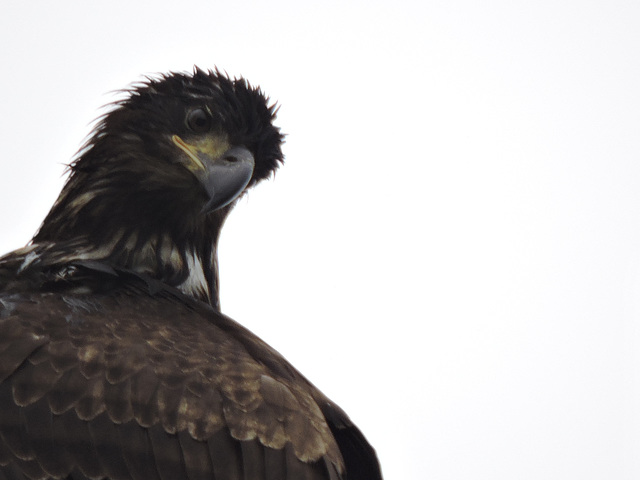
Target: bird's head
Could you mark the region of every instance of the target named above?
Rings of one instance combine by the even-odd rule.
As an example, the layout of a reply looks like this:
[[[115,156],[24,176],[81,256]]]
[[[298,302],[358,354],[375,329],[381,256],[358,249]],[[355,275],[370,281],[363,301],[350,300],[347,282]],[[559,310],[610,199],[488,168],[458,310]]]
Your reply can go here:
[[[204,71],[196,68],[192,74],[175,73],[147,79],[128,90],[126,98],[114,104],[110,111],[102,117],[70,168],[70,176],[61,194],[34,239],[34,243],[70,245],[80,257],[103,260],[128,268],[144,271],[164,280],[185,269],[192,252],[211,257],[209,245],[214,244],[225,217],[235,202],[247,189],[274,172],[283,159],[281,148],[283,136],[273,123],[277,109],[262,92],[243,79],[233,79],[217,71]],[[197,258],[205,266],[216,260]]]
[[[281,149],[282,135],[272,123],[275,116],[275,109],[259,89],[251,87],[244,79],[231,79],[217,71],[206,72],[196,68],[193,74],[169,74],[156,79],[149,79],[129,90],[127,98],[115,104],[113,109],[102,117],[76,161],[72,163],[70,179],[58,202],[71,209],[66,213],[79,213],[83,210],[93,211],[96,217],[108,216],[107,206],[113,214],[136,215],[136,222],[159,221],[168,225],[173,220],[181,227],[185,221],[198,223],[199,217],[229,205],[249,187],[273,173],[282,159]]]

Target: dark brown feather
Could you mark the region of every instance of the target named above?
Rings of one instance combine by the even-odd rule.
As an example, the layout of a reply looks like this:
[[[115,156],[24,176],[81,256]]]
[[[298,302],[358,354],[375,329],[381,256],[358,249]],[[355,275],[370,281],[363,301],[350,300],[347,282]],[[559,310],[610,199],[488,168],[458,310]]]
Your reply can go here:
[[[254,440],[252,441],[244,441],[240,442],[242,459],[242,469],[244,477],[244,480],[261,480],[265,479],[266,473],[265,468],[264,447]]]
[[[52,390],[53,385],[57,383],[63,375],[63,372],[57,371],[53,368],[52,364],[48,362],[43,362],[36,365],[29,364],[31,366],[19,369],[12,377],[12,386],[14,399],[17,405],[22,406],[29,405],[37,401]]]
[[[233,440],[226,429],[222,429],[211,437],[207,442],[209,449],[213,471],[213,476],[216,479],[233,480],[244,480],[242,473],[242,461],[240,445],[238,441]]]
[[[101,474],[106,476],[113,480],[133,480],[124,460],[124,456],[118,432],[118,426],[111,421],[105,412],[92,420],[88,422],[91,444],[95,447],[99,462],[101,466]]]
[[[87,396],[87,390],[91,390],[98,381],[97,379],[91,380],[87,380],[82,374],[78,368],[66,370],[51,387],[48,393],[48,399],[51,411],[56,414],[61,414],[78,405],[81,399]],[[84,415],[84,418],[92,418],[96,415]],[[101,392],[99,397],[103,405],[103,396]],[[41,363],[39,367],[43,366],[48,364]],[[100,381],[101,387],[104,383]]]
[[[269,448],[264,451],[265,461],[265,480],[279,480],[287,478],[286,475],[286,464],[285,449],[275,449]]]
[[[0,463],[3,466],[0,470],[0,480],[25,480],[25,471],[19,467],[15,462],[11,462],[9,463]]]
[[[286,480],[322,480],[328,478],[322,475],[322,468],[319,463],[306,463],[300,461],[291,445],[288,445],[285,449],[286,475]]]
[[[26,460],[16,459],[10,465],[12,471],[14,466],[23,473],[24,477],[18,477],[22,480],[26,477],[32,480],[43,480],[49,478],[49,475],[43,470],[38,461],[34,459],[30,460]],[[5,470],[4,468],[1,470]]]
[[[212,475],[213,469],[209,452],[206,442],[195,440],[187,431],[180,431],[178,436],[188,480],[210,480]]]
[[[132,378],[131,393],[131,401],[134,417],[138,424],[147,428],[153,425],[156,421],[159,415],[156,399],[159,380],[152,365],[149,364],[142,369]]]
[[[71,462],[69,466],[69,472],[75,466],[88,477],[96,478],[104,474],[104,469],[101,464],[96,447],[92,440],[88,422],[80,419],[74,410],[69,410],[58,417],[60,421],[61,429],[57,433],[60,444],[65,446],[71,458]]]
[[[134,420],[117,426],[118,433],[125,462],[133,480],[160,480],[157,468],[157,463],[153,454],[153,450],[147,429],[138,425]]]
[[[4,322],[9,329],[15,326],[16,329],[10,333],[0,331],[0,346],[2,358],[2,363],[0,363],[0,381],[3,381],[7,376],[11,375],[26,358],[39,347],[45,344],[48,340],[46,336],[37,333],[24,328],[20,325],[16,325],[16,322],[7,321],[5,322],[0,321],[0,324]],[[1,335],[6,334],[6,336]]]
[[[101,414],[106,410],[105,401],[105,383],[104,378],[97,376],[86,380],[86,387],[83,391],[77,390],[79,396],[75,405],[75,410],[79,418],[83,420],[90,420]],[[73,380],[81,378],[76,375]]]
[[[12,453],[15,458],[22,460],[31,460],[35,457],[30,445],[23,412],[15,403],[11,391],[11,385],[3,382],[0,386],[0,434],[5,444]]]
[[[169,434],[163,429],[158,424],[148,429],[148,431],[158,472],[161,480],[187,480],[187,475],[181,451],[180,443],[176,435]]]
[[[55,440],[61,431],[58,425],[60,421],[58,416],[52,413],[46,400],[43,399],[28,406],[23,409],[27,434],[29,438],[29,442],[35,458],[46,473],[51,476],[58,477],[65,475],[68,471],[70,463],[66,446],[60,442]]]
[[[111,383],[107,377],[105,384],[105,390],[104,394],[106,409],[108,415],[112,422],[119,424],[126,423],[133,419],[133,409],[131,405],[131,383],[129,378],[118,383]]]

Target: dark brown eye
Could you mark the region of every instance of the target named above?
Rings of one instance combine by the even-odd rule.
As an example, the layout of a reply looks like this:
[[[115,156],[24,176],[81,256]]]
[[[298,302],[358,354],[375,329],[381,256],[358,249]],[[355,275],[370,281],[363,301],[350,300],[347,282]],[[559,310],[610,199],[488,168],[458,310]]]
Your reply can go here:
[[[204,133],[208,132],[211,126],[211,118],[205,110],[201,108],[197,108],[189,112],[186,119],[188,127],[195,133]]]

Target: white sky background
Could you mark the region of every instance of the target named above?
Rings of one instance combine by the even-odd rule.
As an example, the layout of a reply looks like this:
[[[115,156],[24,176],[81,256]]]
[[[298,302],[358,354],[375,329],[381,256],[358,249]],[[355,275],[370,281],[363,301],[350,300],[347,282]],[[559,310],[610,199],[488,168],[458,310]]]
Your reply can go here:
[[[273,180],[259,185],[236,209],[225,227],[220,247],[223,310],[267,340],[350,414],[377,449],[386,479],[638,479],[640,472],[640,4],[635,1],[474,2],[470,1],[304,2],[140,2],[110,1],[101,3],[4,1],[0,18],[0,137],[2,161],[0,168],[0,248],[4,253],[27,243],[62,187],[64,169],[113,91],[141,78],[141,74],[217,66],[259,85],[282,105],[278,123],[287,134],[286,163]]]

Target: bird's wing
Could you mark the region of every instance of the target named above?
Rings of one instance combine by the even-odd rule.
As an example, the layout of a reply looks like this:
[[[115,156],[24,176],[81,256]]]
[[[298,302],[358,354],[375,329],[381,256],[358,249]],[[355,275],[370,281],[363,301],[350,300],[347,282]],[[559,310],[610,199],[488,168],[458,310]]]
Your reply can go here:
[[[131,289],[113,294],[0,293],[0,466],[0,477],[9,479],[22,472],[32,479],[68,476],[134,480],[333,479],[343,478],[344,462],[332,433],[308,383],[266,345],[226,317],[196,304],[186,304],[170,295],[148,295]]]

